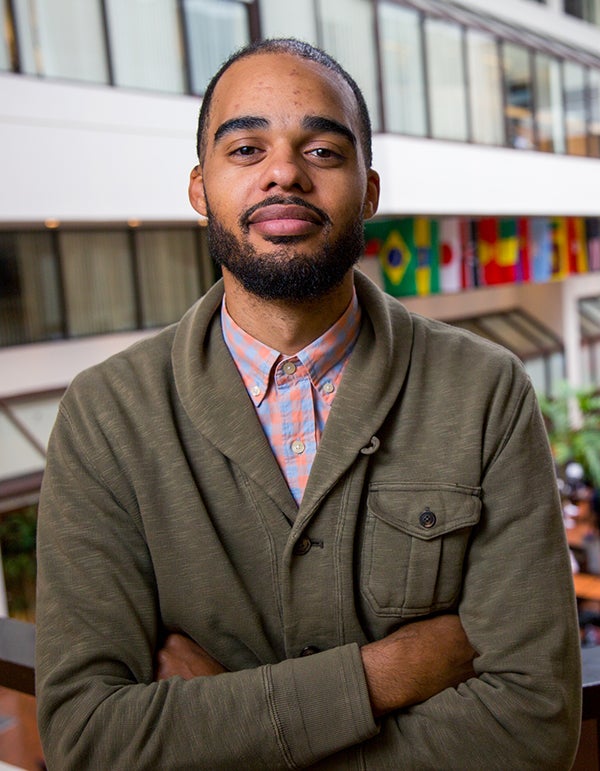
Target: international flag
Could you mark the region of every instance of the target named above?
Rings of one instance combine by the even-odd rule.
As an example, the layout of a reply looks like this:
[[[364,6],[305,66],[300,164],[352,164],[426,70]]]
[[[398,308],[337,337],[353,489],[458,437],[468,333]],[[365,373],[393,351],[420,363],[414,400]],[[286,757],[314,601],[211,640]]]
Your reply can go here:
[[[567,222],[565,217],[551,218],[550,224],[552,251],[551,274],[552,280],[561,280],[569,275],[569,254],[568,241]]]
[[[426,218],[402,218],[369,222],[365,223],[365,233],[366,241],[371,251],[376,243],[380,245],[378,253],[385,291],[394,296],[425,295],[440,292],[439,257],[439,230],[437,221]]]
[[[440,292],[439,253],[439,230],[437,221],[428,218],[418,217],[413,220],[413,231],[416,254],[415,280],[417,295],[427,295]]]
[[[481,270],[482,279],[484,285],[490,285],[500,283],[498,255],[498,222],[496,218],[488,217],[484,217],[479,220],[477,224],[477,255]]]
[[[480,267],[477,255],[477,225],[475,221],[467,218],[460,220],[461,251],[462,253],[462,284],[463,288],[471,288],[481,286]]]
[[[460,291],[462,284],[462,256],[460,230],[460,220],[455,217],[442,219],[439,224],[440,258],[440,275],[441,291],[450,293]]]
[[[517,277],[517,267],[519,259],[519,238],[517,222],[515,219],[501,219],[498,226],[499,238],[499,243],[498,258],[500,281],[503,283],[511,283],[516,281]]]
[[[552,257],[553,251],[550,220],[544,216],[530,219],[530,246],[531,252],[530,256],[532,276],[534,282],[538,282],[542,283],[550,280],[552,275]]]
[[[518,254],[518,262],[516,268],[516,281],[522,283],[531,281],[531,255],[530,232],[530,218],[523,217],[518,219],[518,235],[519,239]]]
[[[380,264],[384,288],[386,292],[394,296],[405,296],[417,294],[416,277],[416,251],[413,234],[413,220],[409,218],[400,218],[392,220],[380,220],[365,222],[365,234],[367,244],[379,244],[378,256]]]
[[[517,267],[519,259],[519,242],[516,219],[499,219],[491,217],[484,217],[479,220],[478,227],[478,242],[477,246],[479,261],[481,265],[483,284],[490,285],[515,282],[517,277]]]
[[[588,266],[590,271],[600,271],[600,218],[589,218],[585,220],[585,225],[588,255]]]
[[[588,259],[585,226],[585,222],[583,218],[579,217],[569,217],[567,220],[567,237],[569,268],[569,273],[585,273],[588,269]]]

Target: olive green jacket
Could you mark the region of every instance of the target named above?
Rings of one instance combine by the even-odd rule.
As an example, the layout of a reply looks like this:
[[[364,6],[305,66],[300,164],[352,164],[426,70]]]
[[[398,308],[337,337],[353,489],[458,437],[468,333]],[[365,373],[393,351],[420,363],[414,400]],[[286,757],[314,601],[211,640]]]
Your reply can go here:
[[[219,319],[222,285],[215,286],[178,323],[79,376],[64,398],[50,444],[40,507],[37,669],[39,724],[49,769],[115,771],[185,769],[413,769],[567,769],[576,748],[580,719],[579,644],[570,571],[552,461],[531,385],[520,363],[504,350],[465,332],[410,314],[358,273],[355,281],[363,313],[362,329],[333,405],[299,510],[295,505],[222,338]],[[408,709],[374,721],[358,647],[411,621],[445,610],[458,611],[477,657],[477,678]],[[153,682],[154,654],[165,630],[183,630],[230,670],[221,676]]]

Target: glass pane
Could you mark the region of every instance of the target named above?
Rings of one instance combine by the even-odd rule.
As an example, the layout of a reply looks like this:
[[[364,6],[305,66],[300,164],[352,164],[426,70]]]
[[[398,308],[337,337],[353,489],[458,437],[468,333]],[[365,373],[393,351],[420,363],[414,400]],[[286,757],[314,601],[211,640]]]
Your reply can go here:
[[[321,45],[326,51],[336,58],[355,80],[361,89],[369,109],[374,131],[377,130],[379,112],[377,91],[376,60],[373,29],[373,6],[371,0],[319,0],[319,7],[322,35]]]
[[[583,340],[597,339],[600,338],[600,297],[583,299],[579,301],[580,332]]]
[[[60,396],[33,396],[24,400],[20,399],[10,404],[10,410],[18,420],[43,447],[47,447],[49,437],[56,419],[60,400]]]
[[[593,384],[600,387],[600,343],[595,343],[591,348],[591,376]]]
[[[94,82],[107,82],[108,74],[100,0],[15,0],[14,9],[22,71],[26,73],[56,77],[62,77]]]
[[[188,230],[174,230],[140,231],[135,233],[142,309],[143,327],[149,327],[164,325],[178,320],[200,295],[200,286],[195,231]]]
[[[49,233],[5,233],[0,233],[0,345],[20,344],[59,337],[62,332],[57,265]]]
[[[68,232],[59,234],[69,336],[75,336],[133,329],[136,325],[135,297],[128,237],[126,232]]]
[[[276,37],[288,37],[292,36],[313,44],[317,44],[317,37],[315,11],[313,0],[295,0],[291,3],[280,0],[262,0],[259,4],[261,28],[265,38]]]
[[[593,372],[593,354],[592,345],[582,345],[581,350],[582,380],[582,387],[588,387],[594,384]]]
[[[589,110],[590,108],[589,139],[590,155],[600,159],[600,70],[593,69],[589,71]]]
[[[222,2],[222,0],[184,0],[183,6],[185,17],[191,82],[190,87],[193,93],[202,94],[212,76],[232,52],[250,41],[246,6],[242,3],[232,2]]]
[[[539,393],[545,393],[546,389],[545,376],[545,370],[544,359],[540,357],[530,359],[525,362],[525,368],[531,379],[534,389]]]
[[[536,79],[536,113],[538,149],[549,152],[563,153],[565,149],[562,96],[561,74],[559,61],[543,54],[538,53],[535,57]]]
[[[550,380],[550,387],[551,395],[555,395],[560,385],[564,382],[566,373],[565,372],[565,362],[564,353],[553,353],[549,358]]]
[[[467,49],[469,80],[469,90],[471,110],[473,140],[479,143],[501,145],[505,143],[502,98],[501,69],[496,41],[492,36],[469,29],[467,33]]]
[[[466,94],[465,89],[465,74],[462,41],[462,28],[458,25],[428,18],[425,23],[428,91],[432,135],[437,138],[464,140],[468,140]]]
[[[423,136],[427,134],[426,101],[420,26],[420,16],[416,11],[388,3],[379,3],[379,22],[386,124],[387,131]]]
[[[563,69],[567,136],[567,151],[570,155],[587,155],[587,136],[586,93],[585,70],[583,66],[572,62],[564,62]]]
[[[180,93],[184,91],[184,76],[182,43],[180,35],[176,0],[129,0],[125,3],[120,0],[105,0],[106,4],[114,77],[117,85],[152,89]]]
[[[33,446],[4,413],[0,412],[0,480],[8,479],[25,475],[31,473],[42,471],[45,464],[45,460],[42,454]]]
[[[532,149],[534,145],[533,140],[533,123],[532,88],[529,51],[523,47],[508,43],[503,46],[504,51],[505,84],[506,106],[506,119],[509,145],[518,149]]]
[[[597,24],[600,24],[600,0],[565,0],[565,4],[564,8],[566,13],[586,21]]]

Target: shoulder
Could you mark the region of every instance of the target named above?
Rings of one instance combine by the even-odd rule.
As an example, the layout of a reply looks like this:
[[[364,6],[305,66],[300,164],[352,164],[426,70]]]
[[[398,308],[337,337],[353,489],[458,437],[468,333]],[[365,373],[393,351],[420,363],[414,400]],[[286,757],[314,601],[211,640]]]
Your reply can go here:
[[[528,379],[520,359],[507,349],[480,336],[455,326],[411,312],[396,298],[385,293],[363,275],[357,275],[356,283],[359,300],[373,326],[376,338],[389,337],[388,347],[397,361],[410,354],[411,367],[420,366],[437,375],[443,374],[449,378],[453,373],[458,377],[472,378],[475,374],[482,380],[494,379],[501,371],[512,377]]]

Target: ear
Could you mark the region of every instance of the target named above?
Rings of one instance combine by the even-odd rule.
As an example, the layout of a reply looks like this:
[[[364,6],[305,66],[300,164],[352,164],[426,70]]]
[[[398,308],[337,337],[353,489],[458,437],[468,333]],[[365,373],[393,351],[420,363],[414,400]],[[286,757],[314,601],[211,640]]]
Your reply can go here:
[[[367,176],[367,186],[363,208],[363,219],[369,219],[374,216],[378,208],[380,193],[380,179],[378,174],[374,169],[369,169]]]
[[[190,203],[197,213],[204,217],[207,217],[207,211],[203,180],[201,167],[198,165],[191,170],[188,192]]]

